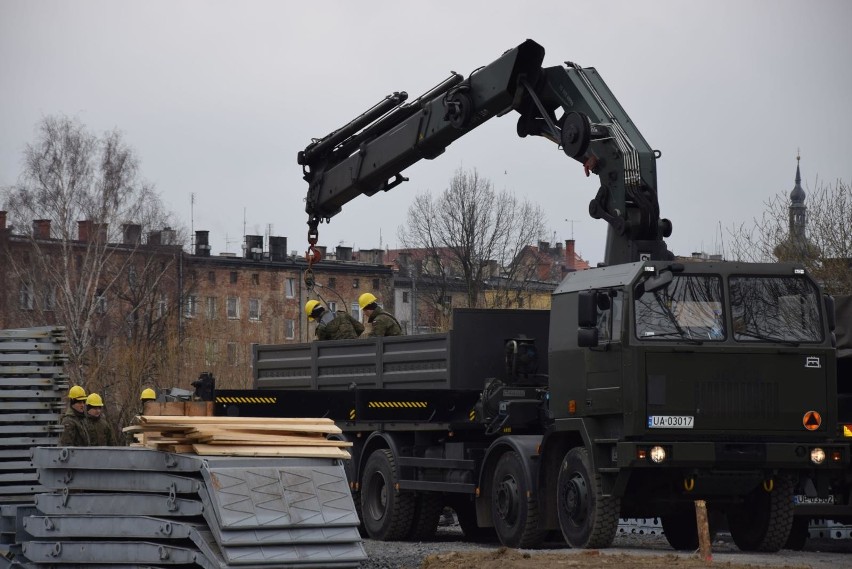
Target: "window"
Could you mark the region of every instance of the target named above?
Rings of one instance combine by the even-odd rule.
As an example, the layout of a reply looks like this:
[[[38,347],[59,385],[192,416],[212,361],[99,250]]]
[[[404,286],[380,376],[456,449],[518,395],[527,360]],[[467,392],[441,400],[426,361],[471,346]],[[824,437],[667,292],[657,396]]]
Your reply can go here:
[[[260,299],[252,298],[249,301],[249,320],[254,321],[260,321]]]
[[[335,313],[337,310],[337,308],[336,301],[329,301],[328,304],[329,310],[331,313]]]
[[[226,302],[226,306],[227,314],[228,319],[239,319],[240,316],[239,311],[239,299],[235,297],[228,297]]]
[[[54,311],[56,306],[56,292],[54,288],[50,287],[45,291],[44,296],[44,311]]]
[[[230,271],[230,283],[233,284],[237,284],[238,280],[238,272],[234,271]]]
[[[360,322],[361,320],[361,310],[359,305],[357,301],[351,304],[351,314],[354,318]]]
[[[107,307],[107,301],[103,289],[98,289],[95,297],[93,301],[95,305],[95,311],[100,314],[106,313]]]
[[[238,347],[236,343],[229,342],[227,345],[227,361],[228,365],[233,366],[237,366],[239,362],[238,359]]]
[[[163,318],[166,316],[168,303],[168,297],[165,295],[161,295],[158,301],[156,310],[156,314],[158,318]]]
[[[131,265],[128,269],[127,277],[129,286],[132,288],[136,287],[138,281],[138,277],[136,267]]]
[[[442,300],[441,303],[444,307],[452,307],[452,296],[450,295],[445,295]]]
[[[380,287],[380,279],[376,278],[377,279],[373,279],[373,283],[372,285],[374,290],[378,290]]]
[[[198,299],[195,295],[190,295],[186,297],[185,310],[185,316],[188,318],[193,318],[196,316],[197,312]]]
[[[741,342],[822,342],[821,301],[818,292],[810,281],[803,277],[786,276],[782,277],[729,277],[734,340]]]
[[[355,278],[352,280],[353,286],[353,288],[359,288],[360,284],[359,282],[359,278]]]
[[[599,342],[613,342],[620,341],[621,337],[622,307],[622,298],[617,291],[601,291],[600,293],[604,299],[598,303],[597,323],[598,335]]]
[[[197,278],[197,271],[195,270],[190,270],[188,275],[189,279],[189,281],[194,282],[196,282]]]
[[[208,271],[207,275],[207,279],[210,284],[215,284],[216,282],[216,275],[215,271]]]
[[[665,288],[643,293],[635,302],[635,332],[638,338],[645,340],[673,340],[684,339],[694,343],[706,341],[720,341],[725,339],[724,323],[722,317],[722,287],[720,278],[712,275],[677,275]]]
[[[287,278],[285,281],[285,294],[287,298],[295,298],[295,278]]]
[[[519,308],[524,308],[525,299],[522,297],[518,297],[517,301],[518,307]]]
[[[336,286],[336,278],[334,277],[329,277],[328,280],[328,287],[332,289],[334,289]]]
[[[291,319],[287,319],[285,322],[285,339],[295,339],[295,320]]]
[[[252,273],[251,275],[252,285],[259,285],[260,283],[260,277],[259,273]]]
[[[206,297],[206,315],[208,320],[215,320],[217,316],[216,297]]]
[[[26,282],[22,282],[19,291],[19,308],[22,310],[33,310],[34,304],[33,287],[31,283]]]
[[[407,291],[403,291],[402,294],[402,302],[407,304],[408,302],[409,304],[409,292]]]
[[[211,366],[216,364],[217,356],[217,344],[215,340],[205,340],[205,365]]]

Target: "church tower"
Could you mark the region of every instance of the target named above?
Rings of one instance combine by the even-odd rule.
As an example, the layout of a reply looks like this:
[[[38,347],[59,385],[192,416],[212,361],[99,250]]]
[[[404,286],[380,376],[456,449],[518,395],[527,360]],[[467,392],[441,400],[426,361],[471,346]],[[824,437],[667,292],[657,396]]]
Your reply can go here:
[[[806,216],[807,208],[804,203],[806,195],[801,185],[801,179],[799,162],[801,157],[797,153],[797,165],[795,179],[795,185],[790,195],[791,204],[789,208],[789,239],[792,244],[804,244],[806,240],[806,225],[807,221]]]

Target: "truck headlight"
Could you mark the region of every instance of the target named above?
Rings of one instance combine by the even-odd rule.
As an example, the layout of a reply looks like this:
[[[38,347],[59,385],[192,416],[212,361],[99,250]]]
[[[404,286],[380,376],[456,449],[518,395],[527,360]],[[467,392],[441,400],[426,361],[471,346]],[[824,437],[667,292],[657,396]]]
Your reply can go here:
[[[810,450],[810,458],[813,463],[818,465],[821,464],[825,461],[826,455],[825,451],[821,448],[817,447]]]
[[[665,449],[661,446],[655,446],[650,449],[649,456],[654,463],[662,463],[666,458],[667,454]]]

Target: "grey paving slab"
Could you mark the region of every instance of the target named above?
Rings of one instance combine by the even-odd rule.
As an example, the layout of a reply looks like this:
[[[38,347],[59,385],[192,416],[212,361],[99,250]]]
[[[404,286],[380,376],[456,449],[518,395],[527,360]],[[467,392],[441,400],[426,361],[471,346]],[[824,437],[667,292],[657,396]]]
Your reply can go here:
[[[44,448],[40,447],[33,450],[33,461],[35,466],[41,468],[72,468],[110,470],[137,470],[171,472],[199,472],[204,465],[204,460],[199,457],[174,453],[169,453],[141,447],[78,447]]]
[[[39,494],[34,497],[35,505],[40,512],[50,515],[57,514],[133,515],[148,516],[202,516],[203,509],[201,501],[162,495],[111,493],[100,494],[86,493],[64,493]]]
[[[151,541],[158,540],[176,540],[189,539],[194,524],[187,523],[171,519],[146,516],[59,515],[53,516],[35,515],[23,518],[24,529],[34,537],[60,539],[67,540],[73,538],[98,538],[120,540],[131,538]]]
[[[170,473],[136,470],[94,470],[63,468],[38,468],[38,481],[45,486],[52,489],[91,490],[114,492],[143,492],[187,494],[197,494],[202,484],[200,479]]]
[[[84,563],[92,565],[96,563],[147,563],[161,565],[190,564],[198,562],[200,554],[197,549],[150,542],[132,541],[28,541],[22,544],[23,555],[30,561],[36,563]]]

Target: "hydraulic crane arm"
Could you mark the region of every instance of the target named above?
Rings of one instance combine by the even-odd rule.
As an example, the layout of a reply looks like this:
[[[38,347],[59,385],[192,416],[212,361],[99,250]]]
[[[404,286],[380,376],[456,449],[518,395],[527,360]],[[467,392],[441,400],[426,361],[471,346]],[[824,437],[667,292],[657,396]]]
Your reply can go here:
[[[379,191],[387,191],[407,180],[401,171],[422,159],[433,159],[443,153],[449,144],[493,117],[518,111],[517,134],[522,137],[536,135],[551,140],[600,179],[600,189],[588,207],[591,216],[609,223],[605,259],[605,264],[671,258],[663,239],[671,234],[671,222],[660,218],[656,184],[656,151],[652,150],[594,68],[583,68],[567,62],[565,66],[542,68],[544,48],[530,39],[465,78],[456,73],[417,99],[408,103],[405,91],[392,94],[343,127],[308,145],[297,157],[309,186],[305,207],[309,217],[309,243],[316,245],[318,223],[337,214],[345,203],[362,194],[370,196]]]

